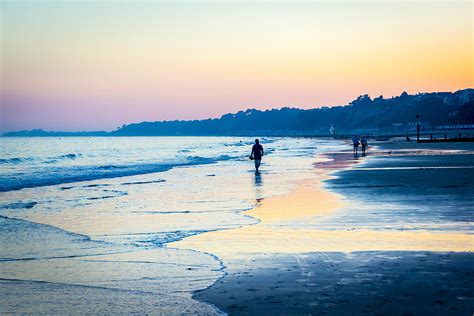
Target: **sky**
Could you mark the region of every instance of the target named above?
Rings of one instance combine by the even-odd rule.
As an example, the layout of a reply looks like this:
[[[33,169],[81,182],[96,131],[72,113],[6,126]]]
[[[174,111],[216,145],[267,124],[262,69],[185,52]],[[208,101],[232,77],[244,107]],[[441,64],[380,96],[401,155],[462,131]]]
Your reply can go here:
[[[344,105],[362,94],[390,97],[406,91],[410,93],[459,90],[474,87],[474,68],[473,1],[386,0],[372,1],[347,0],[323,1],[131,1],[93,0],[71,1],[13,1],[0,0],[0,132],[38,128],[67,131],[90,130],[113,130],[125,123],[146,121],[207,118],[250,108],[267,109],[287,106],[305,108]]]

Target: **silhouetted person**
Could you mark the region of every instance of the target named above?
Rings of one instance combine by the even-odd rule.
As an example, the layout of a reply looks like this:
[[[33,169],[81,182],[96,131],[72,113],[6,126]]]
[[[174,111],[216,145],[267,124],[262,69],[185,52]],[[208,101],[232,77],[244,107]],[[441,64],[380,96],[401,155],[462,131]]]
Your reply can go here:
[[[259,143],[259,139],[255,139],[255,143],[252,148],[252,153],[251,151],[250,159],[254,160],[255,166],[256,171],[258,172],[261,162],[262,157],[264,153],[263,148]]]
[[[366,151],[367,145],[368,145],[367,140],[365,136],[363,136],[360,141],[362,148],[362,153],[364,156]]]
[[[354,154],[357,154],[358,152],[359,141],[359,137],[356,135],[355,135],[352,137],[353,147]]]

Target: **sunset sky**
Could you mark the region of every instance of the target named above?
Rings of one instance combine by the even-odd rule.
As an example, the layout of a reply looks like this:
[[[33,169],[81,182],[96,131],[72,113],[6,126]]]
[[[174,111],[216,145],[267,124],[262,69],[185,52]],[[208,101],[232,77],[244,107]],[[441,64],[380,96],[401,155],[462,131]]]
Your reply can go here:
[[[474,87],[473,1],[467,1],[245,1],[57,1],[1,1],[0,132],[23,129],[41,128],[49,130],[112,130],[125,123],[146,121],[217,117],[223,114],[249,108],[264,109],[287,106],[306,108],[346,104],[360,94],[391,96],[406,92],[454,91]]]

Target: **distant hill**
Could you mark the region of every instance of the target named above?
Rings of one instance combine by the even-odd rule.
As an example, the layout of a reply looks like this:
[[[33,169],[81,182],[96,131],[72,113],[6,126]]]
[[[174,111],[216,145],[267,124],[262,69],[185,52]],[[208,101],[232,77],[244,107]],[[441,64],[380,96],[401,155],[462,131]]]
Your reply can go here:
[[[225,114],[219,118],[201,120],[144,122],[125,125],[113,132],[89,132],[73,133],[47,132],[40,130],[26,131],[5,133],[4,136],[180,136],[265,134],[270,135],[290,135],[294,133],[310,133],[322,135],[327,134],[332,126],[340,133],[349,133],[354,130],[375,131],[401,130],[415,127],[417,114],[422,125],[427,126],[474,124],[474,89],[465,89],[454,92],[421,93],[414,95],[410,95],[405,92],[399,96],[387,99],[380,96],[373,99],[367,95],[360,96],[345,106],[325,107],[307,110],[295,108],[284,108],[261,111],[256,109],[250,109],[232,114]]]
[[[275,134],[287,134],[293,132],[310,131],[327,135],[331,126],[340,131],[348,131],[360,129],[371,129],[386,130],[414,126],[418,113],[420,122],[425,125],[443,125],[474,124],[474,89],[466,89],[455,92],[425,93],[414,95],[409,95],[405,92],[395,98],[385,99],[382,96],[372,99],[367,95],[360,96],[345,106],[325,107],[307,110],[292,108],[275,109],[263,111],[254,109],[250,109],[233,114],[226,114],[218,119],[183,121],[145,122],[126,125],[114,132],[115,135],[218,135],[251,134],[255,132]]]

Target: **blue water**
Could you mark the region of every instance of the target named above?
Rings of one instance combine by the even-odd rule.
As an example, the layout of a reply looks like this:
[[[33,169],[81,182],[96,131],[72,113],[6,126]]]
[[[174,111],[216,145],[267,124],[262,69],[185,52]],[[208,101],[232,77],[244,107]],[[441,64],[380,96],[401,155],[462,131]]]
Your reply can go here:
[[[18,312],[71,313],[71,299],[75,302],[73,313],[95,312],[187,314],[192,313],[213,314],[218,312],[215,307],[191,299],[192,292],[212,285],[224,273],[221,261],[211,254],[168,248],[167,243],[208,231],[232,228],[257,223],[254,218],[243,215],[242,211],[252,208],[260,199],[288,192],[302,179],[315,177],[313,163],[322,153],[340,148],[341,144],[333,141],[306,139],[266,138],[261,140],[266,152],[260,174],[255,174],[249,156],[253,139],[240,137],[180,137],[78,138],[2,138],[0,161],[0,300],[4,312]]]
[[[14,138],[7,138],[2,141],[2,154],[0,160],[2,171],[0,178],[0,193],[25,188],[99,179],[121,177],[167,171],[175,167],[208,164],[220,161],[241,159],[251,143],[237,140],[228,141],[217,137],[211,144],[204,138],[174,138],[170,137],[154,138],[79,138],[25,138],[20,141]],[[270,139],[262,139],[263,143],[272,143]]]

